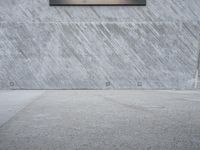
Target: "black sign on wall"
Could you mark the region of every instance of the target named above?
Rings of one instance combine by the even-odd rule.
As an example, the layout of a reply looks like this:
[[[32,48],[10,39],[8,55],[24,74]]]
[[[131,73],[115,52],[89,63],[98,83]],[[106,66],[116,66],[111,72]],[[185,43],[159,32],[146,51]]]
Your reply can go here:
[[[146,0],[50,0],[50,5],[52,6],[56,6],[71,5],[135,5],[142,6],[146,5]]]

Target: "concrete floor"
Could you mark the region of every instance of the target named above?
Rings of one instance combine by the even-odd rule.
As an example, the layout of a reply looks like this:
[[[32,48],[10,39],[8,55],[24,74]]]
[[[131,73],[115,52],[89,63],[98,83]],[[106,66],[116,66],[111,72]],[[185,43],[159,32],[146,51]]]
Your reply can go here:
[[[200,91],[0,91],[0,150],[200,150]]]

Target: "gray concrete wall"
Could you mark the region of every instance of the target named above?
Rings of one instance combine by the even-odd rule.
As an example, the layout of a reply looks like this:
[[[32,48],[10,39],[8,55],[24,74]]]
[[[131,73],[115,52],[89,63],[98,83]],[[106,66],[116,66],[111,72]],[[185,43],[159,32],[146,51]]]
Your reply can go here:
[[[147,0],[147,6],[143,7],[130,6],[108,7],[50,7],[47,0],[0,0],[0,88],[3,89],[138,89],[194,89],[195,85],[195,76],[197,69],[200,33],[200,0]]]
[[[197,85],[197,89],[200,89],[200,50],[199,52],[198,65],[197,69],[198,69],[197,73],[196,74],[198,75],[197,80],[198,78],[197,83],[198,81]],[[200,41],[199,43],[199,50],[200,48]]]

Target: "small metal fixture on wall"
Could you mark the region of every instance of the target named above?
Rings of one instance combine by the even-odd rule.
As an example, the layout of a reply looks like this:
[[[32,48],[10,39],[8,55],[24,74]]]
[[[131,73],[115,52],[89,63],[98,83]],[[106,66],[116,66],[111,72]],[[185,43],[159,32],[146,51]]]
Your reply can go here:
[[[146,5],[146,0],[50,0],[50,6],[56,6],[73,5],[106,5],[104,6],[109,5],[131,5],[142,6]]]

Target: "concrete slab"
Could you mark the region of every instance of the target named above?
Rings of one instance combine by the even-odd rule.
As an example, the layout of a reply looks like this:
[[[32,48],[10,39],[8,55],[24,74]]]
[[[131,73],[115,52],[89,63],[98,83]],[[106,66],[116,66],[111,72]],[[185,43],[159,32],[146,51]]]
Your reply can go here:
[[[7,121],[14,116],[18,112],[31,102],[36,99],[44,93],[44,91],[0,91],[0,126],[1,126]]]
[[[46,91],[42,96],[28,105],[8,121],[1,126],[0,131],[0,150],[40,150],[102,150],[200,150],[200,91]],[[18,100],[16,99],[28,91],[19,91],[19,95],[11,96],[13,101]],[[1,102],[5,93],[0,93]],[[30,93],[35,91],[29,91]]]

